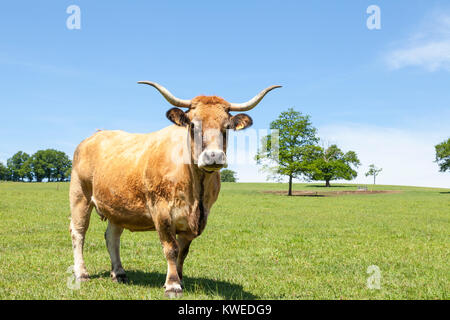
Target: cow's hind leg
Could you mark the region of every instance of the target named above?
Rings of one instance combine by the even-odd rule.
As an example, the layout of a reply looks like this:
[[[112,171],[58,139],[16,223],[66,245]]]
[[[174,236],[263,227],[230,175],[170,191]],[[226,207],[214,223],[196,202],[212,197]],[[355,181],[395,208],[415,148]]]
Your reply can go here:
[[[123,231],[123,228],[108,221],[108,225],[105,234],[106,245],[110,256],[111,262],[111,276],[113,281],[120,282],[127,282],[128,280],[125,272],[122,266],[120,256],[120,238]]]
[[[88,194],[84,193],[75,174],[73,174],[70,189],[70,196],[71,216],[70,229],[74,258],[74,273],[77,280],[82,281],[88,280],[89,278],[86,268],[83,256],[83,250],[86,231],[88,230],[91,212],[93,207],[90,200],[90,196]]]

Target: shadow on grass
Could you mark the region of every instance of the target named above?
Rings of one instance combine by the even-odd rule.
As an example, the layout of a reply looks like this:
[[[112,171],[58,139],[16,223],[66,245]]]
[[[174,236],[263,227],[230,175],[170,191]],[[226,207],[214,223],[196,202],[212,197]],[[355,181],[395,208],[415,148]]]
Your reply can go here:
[[[184,287],[183,292],[186,294],[194,294],[200,291],[206,294],[218,295],[223,297],[225,299],[250,299],[248,300],[258,299],[258,297],[249,292],[244,291],[241,285],[231,283],[223,281],[204,278],[200,278],[185,276],[183,276]],[[135,285],[160,288],[162,292],[166,277],[166,274],[155,272],[145,272],[138,270],[125,270],[129,281],[128,285]],[[91,276],[91,279],[100,278],[110,278],[110,272],[102,272]]]
[[[290,196],[289,196],[287,192],[286,193],[282,193],[278,194],[274,193],[277,195],[289,197],[324,197],[327,195],[319,194],[295,194],[295,193]]]
[[[331,185],[331,187],[327,187],[324,185],[306,185],[307,188],[328,188],[326,189],[331,188],[329,189],[334,188],[347,188],[352,186],[335,185]]]
[[[321,194],[293,194],[292,197],[325,197],[325,195]],[[287,193],[286,196],[288,196]]]
[[[450,192],[440,192],[440,194],[450,194]]]

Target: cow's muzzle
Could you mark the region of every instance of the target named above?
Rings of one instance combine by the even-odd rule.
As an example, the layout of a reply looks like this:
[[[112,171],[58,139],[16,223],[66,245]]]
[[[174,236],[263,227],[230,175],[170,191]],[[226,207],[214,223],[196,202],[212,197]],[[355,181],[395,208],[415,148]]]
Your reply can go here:
[[[221,150],[205,150],[200,154],[198,162],[198,167],[207,171],[217,171],[221,169],[222,168],[227,166],[227,161],[225,152]]]

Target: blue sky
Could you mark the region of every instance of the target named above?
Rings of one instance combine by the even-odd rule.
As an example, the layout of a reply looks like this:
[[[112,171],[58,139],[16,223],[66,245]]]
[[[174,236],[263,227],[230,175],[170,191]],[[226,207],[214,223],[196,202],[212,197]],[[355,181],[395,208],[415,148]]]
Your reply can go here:
[[[385,169],[379,179],[380,183],[449,187],[449,176],[439,172],[434,160],[434,145],[450,136],[450,5],[445,1],[225,1],[18,1],[3,2],[0,14],[0,161],[4,161],[19,149],[31,153],[44,148],[56,148],[72,154],[77,144],[98,129],[120,129],[132,132],[150,132],[170,125],[164,114],[169,106],[153,88],[135,84],[139,79],[160,82],[179,97],[188,99],[200,94],[217,95],[234,102],[246,101],[268,85],[280,84],[284,87],[270,93],[256,109],[250,111],[256,129],[265,128],[282,111],[290,107],[309,115],[324,141],[336,143],[346,150],[356,150],[363,164],[357,183],[371,183],[362,173],[372,161]],[[252,164],[231,166],[238,174],[240,181],[265,181],[265,176]],[[69,30],[66,26],[66,8],[73,3],[81,8],[81,30]],[[367,7],[374,4],[381,8],[381,30],[370,30],[366,27]]]

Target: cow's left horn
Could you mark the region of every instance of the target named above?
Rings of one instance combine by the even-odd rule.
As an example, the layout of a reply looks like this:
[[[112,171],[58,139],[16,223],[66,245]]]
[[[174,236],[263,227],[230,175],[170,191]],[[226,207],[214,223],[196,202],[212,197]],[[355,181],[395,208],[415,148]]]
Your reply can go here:
[[[264,97],[268,92],[276,88],[280,88],[282,86],[276,85],[267,88],[263,90],[257,95],[252,99],[247,102],[239,104],[237,103],[230,103],[230,111],[247,111],[253,109]]]
[[[191,100],[186,100],[180,99],[171,94],[169,90],[162,86],[157,83],[148,81],[138,81],[139,84],[146,84],[155,87],[164,97],[169,103],[173,105],[178,107],[189,108],[191,107]]]

